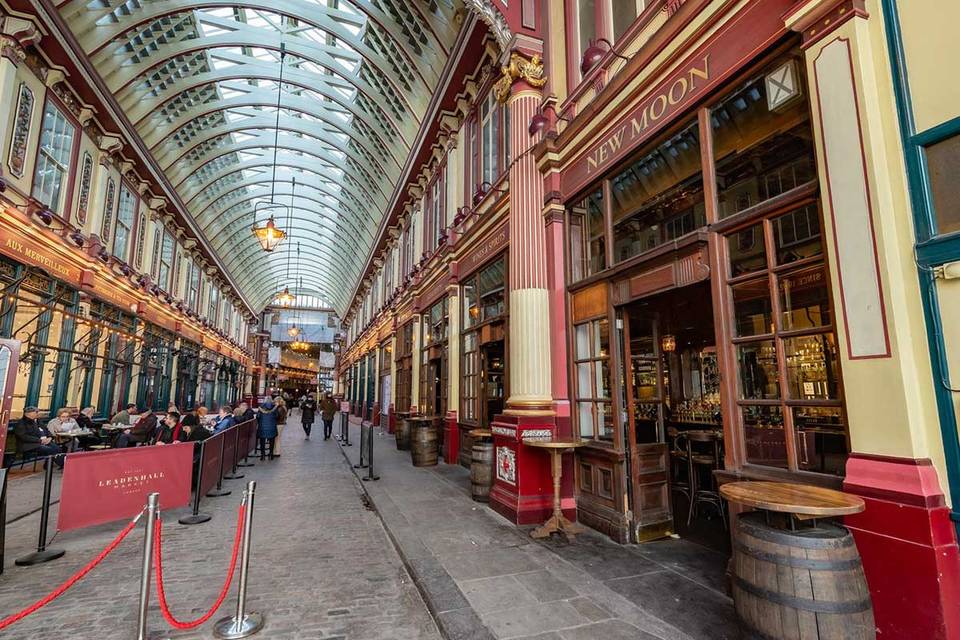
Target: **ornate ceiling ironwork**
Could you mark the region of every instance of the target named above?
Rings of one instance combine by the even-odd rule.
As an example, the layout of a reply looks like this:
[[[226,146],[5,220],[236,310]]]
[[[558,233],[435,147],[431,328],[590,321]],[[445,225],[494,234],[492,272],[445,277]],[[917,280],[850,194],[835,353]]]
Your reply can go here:
[[[218,254],[250,303],[261,308],[272,301],[290,251],[299,241],[304,258],[295,277],[303,276],[303,294],[316,295],[343,311],[372,247],[382,219],[457,34],[465,7],[463,0],[215,0],[70,0],[58,6],[62,17],[193,216],[211,248]],[[291,206],[289,237],[275,252],[263,253],[249,231],[253,223],[265,223],[270,192],[276,192],[276,203]],[[286,50],[274,184],[273,165],[281,43]],[[291,180],[296,179],[296,196],[291,191]]]

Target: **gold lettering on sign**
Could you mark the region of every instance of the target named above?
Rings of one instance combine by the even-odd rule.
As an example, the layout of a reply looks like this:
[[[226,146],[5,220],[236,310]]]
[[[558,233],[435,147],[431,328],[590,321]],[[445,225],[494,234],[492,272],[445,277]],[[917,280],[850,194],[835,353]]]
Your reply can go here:
[[[497,249],[501,248],[506,243],[506,229],[502,229],[469,256],[469,265],[471,268],[476,266]]]
[[[24,257],[36,265],[48,270],[54,275],[64,276],[68,278],[71,276],[71,270],[66,266],[35,250],[25,246],[21,243],[9,237],[5,243],[5,247],[11,251]]]
[[[692,93],[700,87],[700,81],[707,82],[710,78],[710,55],[706,54],[700,64],[692,66],[669,85],[665,90],[651,98],[639,108],[631,118],[619,127],[597,146],[586,158],[586,165],[588,175],[604,167],[607,162],[617,157],[621,149],[628,149],[632,143],[644,134],[651,124],[663,118],[667,113],[690,97]]]

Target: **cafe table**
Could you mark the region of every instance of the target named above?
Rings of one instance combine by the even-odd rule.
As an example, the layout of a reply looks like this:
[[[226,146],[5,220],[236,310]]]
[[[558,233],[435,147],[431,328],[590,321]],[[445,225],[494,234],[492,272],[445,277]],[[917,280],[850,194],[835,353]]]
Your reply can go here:
[[[844,526],[825,519],[861,513],[865,508],[865,502],[857,496],[822,487],[790,483],[758,481],[738,482],[723,484],[719,491],[725,500],[758,510],[739,514],[736,519],[732,561],[732,592],[736,611],[743,625],[757,636],[775,640],[791,638],[830,640],[874,640],[876,636],[870,594],[854,538]]]
[[[548,439],[532,439],[523,441],[524,445],[548,451],[551,457],[551,470],[553,481],[553,512],[550,518],[542,525],[531,532],[531,538],[547,538],[554,532],[564,533],[570,539],[583,531],[581,526],[570,521],[562,514],[561,501],[562,455],[585,445],[586,441],[578,440]]]

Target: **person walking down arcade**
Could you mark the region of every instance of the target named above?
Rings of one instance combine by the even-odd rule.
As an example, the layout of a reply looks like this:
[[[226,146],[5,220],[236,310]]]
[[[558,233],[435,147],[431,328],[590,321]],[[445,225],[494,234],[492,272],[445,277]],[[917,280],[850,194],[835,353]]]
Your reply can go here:
[[[320,405],[321,417],[323,422],[324,434],[325,441],[331,437],[334,416],[338,408],[337,404],[329,393],[326,393]]]
[[[257,432],[258,444],[260,451],[260,459],[264,461],[266,454],[266,447],[269,446],[269,456],[270,460],[274,459],[274,450],[277,434],[278,436],[277,415],[276,408],[271,399],[268,399],[260,405],[257,414],[258,428]]]
[[[300,404],[301,412],[301,421],[303,429],[305,433],[305,439],[309,440],[313,424],[316,417],[317,403],[312,393],[302,400]]]

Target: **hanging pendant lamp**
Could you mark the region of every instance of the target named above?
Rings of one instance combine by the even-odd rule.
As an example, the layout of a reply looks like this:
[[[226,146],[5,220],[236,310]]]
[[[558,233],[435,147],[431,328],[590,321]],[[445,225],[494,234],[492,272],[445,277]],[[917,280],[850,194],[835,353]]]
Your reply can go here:
[[[265,252],[272,252],[287,236],[286,232],[276,227],[272,213],[263,227],[256,227],[256,205],[254,211],[254,224],[252,231]],[[274,207],[274,199],[276,180],[277,154],[282,94],[284,63],[286,54],[285,45],[282,41],[280,47],[280,63],[277,100],[275,134],[275,141],[273,157],[273,178],[271,184],[270,206]],[[289,296],[289,291],[285,291]]]

